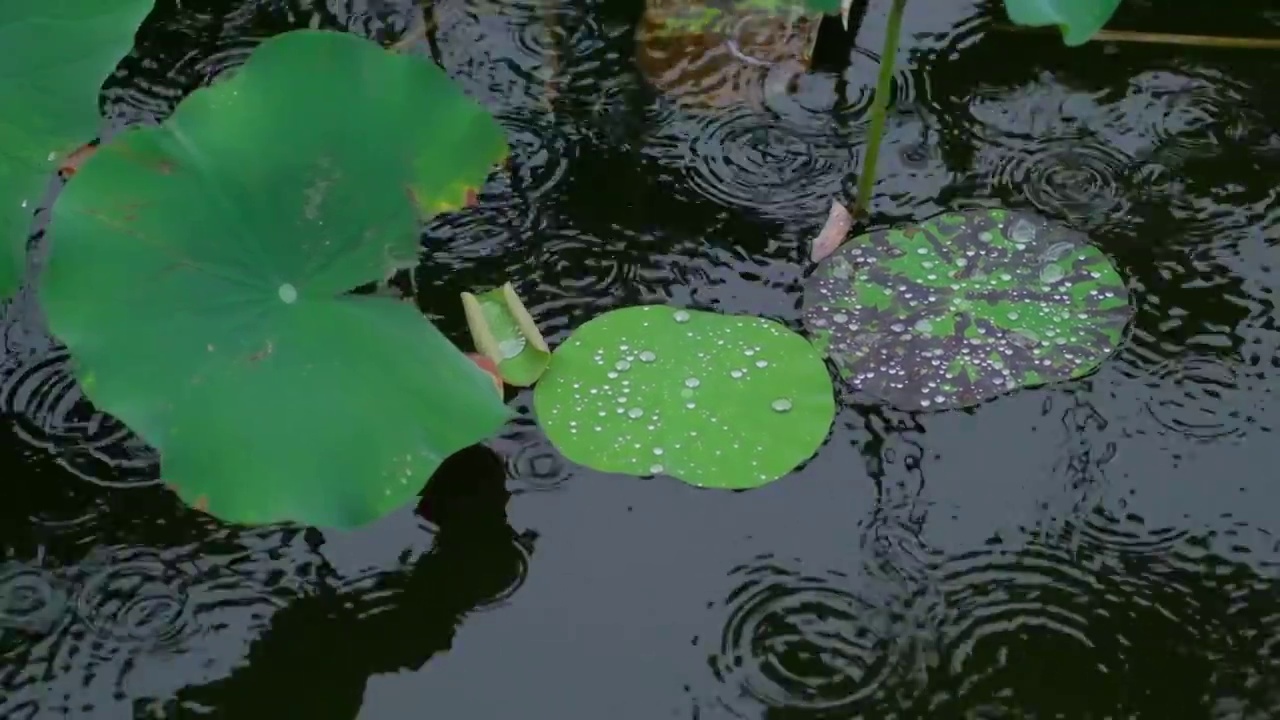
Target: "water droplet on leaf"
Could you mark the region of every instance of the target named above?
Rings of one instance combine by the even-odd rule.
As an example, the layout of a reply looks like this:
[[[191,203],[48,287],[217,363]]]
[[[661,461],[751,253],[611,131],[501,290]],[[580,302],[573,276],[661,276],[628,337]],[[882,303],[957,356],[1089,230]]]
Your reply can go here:
[[[1056,282],[1062,279],[1066,274],[1062,267],[1056,264],[1048,264],[1041,269],[1040,276],[1040,281],[1047,284]]]
[[[520,354],[525,348],[527,340],[521,336],[517,338],[509,338],[499,342],[498,347],[499,354],[504,360],[514,358]]]

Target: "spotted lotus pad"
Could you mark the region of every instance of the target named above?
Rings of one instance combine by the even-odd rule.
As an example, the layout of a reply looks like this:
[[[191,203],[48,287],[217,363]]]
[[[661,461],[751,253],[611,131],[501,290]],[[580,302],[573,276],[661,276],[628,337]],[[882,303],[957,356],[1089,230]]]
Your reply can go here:
[[[817,346],[825,350],[844,378],[863,391],[903,409],[942,409],[969,406],[1015,389],[1079,377],[1092,371],[1118,347],[1132,313],[1124,281],[1110,260],[1082,234],[1033,215],[1003,210],[977,210],[942,215],[916,225],[874,232],[852,239],[818,267],[805,286],[804,321]]]

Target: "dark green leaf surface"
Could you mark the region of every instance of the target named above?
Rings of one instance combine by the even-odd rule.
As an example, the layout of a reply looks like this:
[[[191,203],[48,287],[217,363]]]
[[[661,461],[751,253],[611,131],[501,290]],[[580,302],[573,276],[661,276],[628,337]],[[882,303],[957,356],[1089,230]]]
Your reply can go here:
[[[153,0],[0,0],[0,107],[5,108],[0,117],[0,300],[8,297],[20,282],[24,252],[35,210],[61,160],[97,135],[100,121],[98,102],[102,83],[132,46],[137,28],[153,7]]]
[[[105,145],[70,181],[54,210],[51,254],[41,279],[40,294],[53,333],[68,347],[87,396],[161,451],[163,477],[185,500],[229,521],[253,523],[293,520],[316,525],[351,526],[370,521],[412,500],[443,459],[497,431],[508,416],[488,377],[408,304],[381,297],[353,296],[347,292],[418,261],[420,220],[440,210],[459,207],[507,150],[500,127],[431,63],[391,53],[351,34],[298,30],[264,42],[232,78],[191,94],[163,126],[132,129]]]

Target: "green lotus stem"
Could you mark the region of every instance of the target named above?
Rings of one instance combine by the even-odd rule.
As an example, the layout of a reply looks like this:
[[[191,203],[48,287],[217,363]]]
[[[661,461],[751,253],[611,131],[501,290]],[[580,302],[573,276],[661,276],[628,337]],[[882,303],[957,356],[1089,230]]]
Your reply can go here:
[[[907,0],[893,0],[889,14],[884,44],[882,52],[878,80],[871,111],[871,123],[867,153],[859,179],[856,201],[854,207],[854,214],[866,214],[869,208],[880,147],[885,127],[887,106],[891,90],[895,58],[898,47],[903,11]]]
[[[1101,29],[1093,35],[1092,39],[1098,41],[1125,42],[1219,48],[1243,49],[1280,50],[1280,38],[1193,35],[1122,30]],[[994,29],[1005,32],[1037,33],[1056,32],[1056,28],[1040,27],[1031,28],[1002,24],[997,24]]]

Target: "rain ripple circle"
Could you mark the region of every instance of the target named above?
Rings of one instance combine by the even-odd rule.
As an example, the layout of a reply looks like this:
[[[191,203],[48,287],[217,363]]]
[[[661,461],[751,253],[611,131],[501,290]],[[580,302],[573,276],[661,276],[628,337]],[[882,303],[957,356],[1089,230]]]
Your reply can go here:
[[[711,669],[727,691],[723,701],[744,696],[771,709],[843,714],[856,712],[854,707],[880,694],[897,670],[900,653],[893,631],[874,620],[884,610],[842,587],[848,580],[835,572],[823,577],[805,576],[767,563],[734,571],[740,583],[724,602],[729,611],[717,654],[710,658]]]
[[[1093,225],[1105,220],[1107,216],[1124,212],[1127,204],[1120,181],[1133,161],[1117,149],[1084,138],[1060,137],[1039,141],[1020,149],[1000,148],[993,174],[995,183],[1023,196],[1040,211],[1053,217]]]
[[[531,110],[517,109],[498,113],[496,117],[506,132],[511,151],[508,163],[513,179],[513,188],[528,198],[537,198],[554,189],[566,176],[574,153],[574,146],[563,127],[555,124],[545,115]]]
[[[1168,359],[1154,369],[1148,385],[1152,391],[1146,407],[1151,416],[1164,428],[1196,440],[1208,440],[1243,436],[1255,422],[1260,409],[1255,406],[1256,393],[1241,386],[1239,370],[1234,362],[1205,356]]]
[[[506,458],[507,474],[518,486],[517,491],[538,492],[558,489],[573,476],[572,471],[531,417],[519,417],[512,423],[521,429],[505,437],[503,443],[511,448],[502,454]]]
[[[945,661],[952,676],[968,678],[966,685],[976,683],[998,671],[998,667],[986,663],[995,662],[1007,652],[1013,655],[1035,628],[1036,636],[1059,639],[1079,647],[1090,648],[1089,628],[1092,598],[1097,591],[1094,575],[1079,567],[1068,551],[1052,547],[1032,546],[1015,551],[980,550],[950,558],[942,567],[941,582],[945,603]]]
[[[746,107],[738,107],[708,116],[696,116],[690,128],[682,121],[665,128],[664,134],[680,134],[679,138],[651,148],[650,152],[666,162],[680,168],[690,187],[699,194],[726,206],[747,209],[773,218],[791,218],[808,213],[827,212],[831,198],[841,191],[846,164],[824,156],[832,154],[830,149]]]
[[[65,593],[61,583],[53,573],[37,568],[14,563],[8,567],[0,567],[0,637],[7,630],[16,630],[25,633],[47,633],[62,615],[66,607]],[[4,645],[0,643],[0,658],[4,657]]]
[[[105,553],[87,564],[86,573],[76,597],[76,607],[79,618],[100,637],[152,647],[167,646],[189,635],[192,630],[193,612],[187,593],[188,577],[154,552],[146,549],[119,548]]]
[[[7,380],[0,401],[0,409],[15,414],[18,435],[34,446],[46,449],[55,454],[64,466],[81,478],[102,485],[134,487],[159,483],[155,477],[156,457],[154,451],[117,419],[96,409],[84,395],[70,371],[66,351],[60,351],[34,361],[18,370]]]

